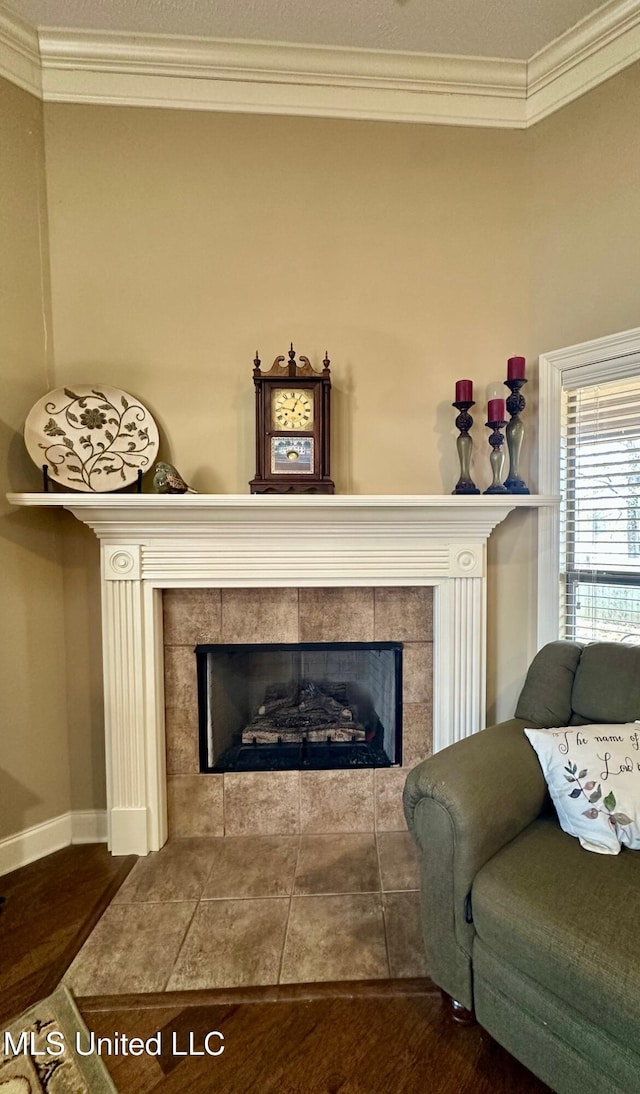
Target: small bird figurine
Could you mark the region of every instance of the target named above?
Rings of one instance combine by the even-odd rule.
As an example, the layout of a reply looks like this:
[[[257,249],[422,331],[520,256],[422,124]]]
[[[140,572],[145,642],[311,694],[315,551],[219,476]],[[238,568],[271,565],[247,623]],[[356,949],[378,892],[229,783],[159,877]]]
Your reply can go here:
[[[153,477],[153,486],[154,492],[161,494],[182,494],[187,492],[196,493],[184,480],[176,468],[169,463],[163,462],[158,462]]]

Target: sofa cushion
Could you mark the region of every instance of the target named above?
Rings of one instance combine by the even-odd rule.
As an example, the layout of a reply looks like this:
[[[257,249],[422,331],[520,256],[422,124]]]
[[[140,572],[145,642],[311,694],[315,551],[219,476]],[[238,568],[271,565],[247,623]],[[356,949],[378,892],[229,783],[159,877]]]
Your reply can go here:
[[[515,716],[524,720],[529,724],[546,727],[563,726],[568,724],[572,714],[572,693],[576,671],[584,648],[580,643],[562,640],[547,644],[538,653],[531,664],[517,705]]]
[[[576,670],[571,702],[573,713],[572,721],[623,723],[640,719],[640,647],[621,643],[598,642],[585,647]]]
[[[520,972],[602,1028],[623,1044],[635,1044],[640,1026],[640,963],[638,959],[637,909],[640,892],[640,856],[625,849],[617,856],[589,855],[551,819],[536,821],[481,868],[472,889],[472,913],[476,932],[483,944]]]
[[[623,1044],[603,1030],[601,1024],[588,1023],[572,1004],[550,992],[518,971],[499,954],[487,948],[476,935],[473,950],[474,989],[474,1009],[480,1025],[550,1087],[565,1094],[621,1094],[637,1093],[640,1064],[636,1040]]]
[[[621,724],[598,723],[591,725],[553,729],[524,728],[524,732],[536,752],[563,830],[578,839],[585,850],[608,854],[618,854],[622,845],[640,851],[640,723],[632,722]]]

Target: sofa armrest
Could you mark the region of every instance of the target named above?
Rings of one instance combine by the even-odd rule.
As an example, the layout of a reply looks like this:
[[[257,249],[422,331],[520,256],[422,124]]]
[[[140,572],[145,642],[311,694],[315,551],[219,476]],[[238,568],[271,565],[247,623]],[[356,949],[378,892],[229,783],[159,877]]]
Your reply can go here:
[[[536,756],[522,730],[530,723],[514,718],[462,740],[420,763],[409,773],[404,790],[404,806],[407,822],[422,850],[421,902],[423,934],[432,980],[466,1007],[472,1010],[471,946],[474,934],[468,899],[475,876],[482,866],[538,816],[546,798],[546,784]]]

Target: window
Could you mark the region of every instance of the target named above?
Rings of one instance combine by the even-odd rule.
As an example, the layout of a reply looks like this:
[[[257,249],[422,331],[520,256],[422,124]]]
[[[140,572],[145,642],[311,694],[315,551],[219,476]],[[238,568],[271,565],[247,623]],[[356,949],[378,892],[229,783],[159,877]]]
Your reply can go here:
[[[539,494],[560,497],[559,509],[544,506],[538,512],[538,646],[561,636],[581,641],[620,640],[640,642],[640,328],[540,356],[539,367]]]
[[[638,555],[638,521],[640,501],[640,376],[566,388],[563,392],[561,462],[561,598],[564,636],[586,642],[597,640],[617,641],[630,636],[640,638],[640,561]],[[572,384],[569,376],[564,383]]]

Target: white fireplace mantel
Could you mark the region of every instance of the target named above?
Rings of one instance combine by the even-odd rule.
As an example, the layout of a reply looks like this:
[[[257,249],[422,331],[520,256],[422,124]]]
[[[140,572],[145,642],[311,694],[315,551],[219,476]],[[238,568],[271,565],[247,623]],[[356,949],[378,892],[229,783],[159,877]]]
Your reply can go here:
[[[94,530],[101,543],[102,608],[109,841],[113,854],[145,854],[162,846],[167,833],[163,678],[162,589],[183,587],[366,586],[430,585],[434,587],[434,751],[478,730],[484,721],[486,632],[486,546],[490,533],[513,509],[557,506],[558,498],[506,495],[453,496],[281,495],[188,495],[20,493],[6,495],[14,506],[63,507]]]

